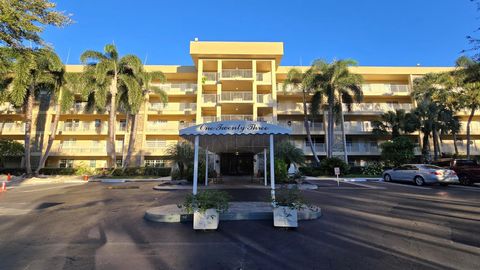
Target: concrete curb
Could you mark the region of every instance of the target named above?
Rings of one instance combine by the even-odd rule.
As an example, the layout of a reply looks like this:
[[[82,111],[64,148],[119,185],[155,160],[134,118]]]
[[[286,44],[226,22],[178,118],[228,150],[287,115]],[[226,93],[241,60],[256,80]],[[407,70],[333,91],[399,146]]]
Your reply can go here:
[[[270,203],[262,202],[232,202],[228,211],[220,214],[220,220],[228,221],[245,220],[273,220],[273,211]],[[149,209],[145,213],[144,218],[149,221],[163,223],[175,223],[193,221],[193,214],[184,213],[184,210],[178,208],[177,205],[166,205]],[[305,208],[299,211],[298,212],[298,220],[312,220],[320,218],[322,214],[321,208],[317,207]]]

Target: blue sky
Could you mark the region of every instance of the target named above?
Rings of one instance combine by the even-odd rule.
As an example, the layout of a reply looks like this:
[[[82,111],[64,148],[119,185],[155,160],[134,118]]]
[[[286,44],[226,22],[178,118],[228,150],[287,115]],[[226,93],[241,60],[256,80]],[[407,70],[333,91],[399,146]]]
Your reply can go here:
[[[258,0],[188,1],[175,0],[167,1],[139,0],[135,1],[91,0],[74,1],[63,0],[57,1],[59,9],[73,14],[74,24],[64,28],[48,28],[43,35],[44,39],[52,44],[62,59],[70,64],[77,64],[81,53],[87,49],[101,50],[105,44],[115,42],[121,54],[134,53],[149,64],[170,64],[193,65],[189,52],[189,41],[197,37],[202,41],[284,41],[284,56],[281,65],[307,65],[317,58],[328,60],[346,58],[352,58],[366,66],[412,66],[419,63],[423,66],[451,66],[462,50],[469,47],[465,37],[473,32],[480,23],[480,12],[476,12],[475,5],[468,0],[370,0],[264,1]]]

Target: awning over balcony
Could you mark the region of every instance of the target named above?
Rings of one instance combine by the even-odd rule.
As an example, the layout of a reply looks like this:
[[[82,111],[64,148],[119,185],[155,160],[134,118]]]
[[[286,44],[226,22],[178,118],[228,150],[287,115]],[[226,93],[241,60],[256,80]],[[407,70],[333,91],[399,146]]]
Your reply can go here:
[[[249,152],[258,153],[269,147],[269,135],[274,135],[275,142],[280,140],[287,135],[291,134],[291,129],[263,122],[249,121],[220,121],[218,122],[211,122],[185,128],[179,131],[180,136],[194,143],[195,136],[199,136],[199,146],[215,153],[228,152],[232,153],[237,152]]]

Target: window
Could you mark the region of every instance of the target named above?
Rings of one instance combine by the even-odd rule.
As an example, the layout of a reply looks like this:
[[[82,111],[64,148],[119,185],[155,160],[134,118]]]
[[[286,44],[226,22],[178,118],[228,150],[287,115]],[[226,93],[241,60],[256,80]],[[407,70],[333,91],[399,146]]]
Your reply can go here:
[[[90,160],[89,164],[90,162],[90,167],[92,168],[96,168],[96,160]]]
[[[165,160],[145,160],[145,167],[149,167],[162,168],[166,166],[166,164]]]
[[[73,168],[73,160],[71,159],[61,159],[59,165],[60,168]]]
[[[123,165],[123,160],[121,159],[116,159],[116,166],[118,167],[122,167]]]
[[[119,126],[121,130],[125,130],[127,126],[127,124],[126,120],[120,120],[119,122]]]
[[[102,121],[99,119],[95,119],[95,127],[97,128],[101,127]]]

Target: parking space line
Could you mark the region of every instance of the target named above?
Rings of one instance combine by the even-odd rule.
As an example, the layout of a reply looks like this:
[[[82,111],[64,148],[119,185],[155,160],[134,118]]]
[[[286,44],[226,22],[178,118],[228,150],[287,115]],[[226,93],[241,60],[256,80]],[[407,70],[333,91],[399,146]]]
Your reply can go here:
[[[430,190],[432,188],[427,187],[411,185],[402,183],[389,182],[379,181],[378,183],[395,185],[404,187],[420,189]]]

